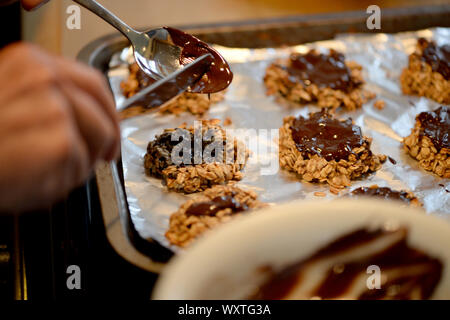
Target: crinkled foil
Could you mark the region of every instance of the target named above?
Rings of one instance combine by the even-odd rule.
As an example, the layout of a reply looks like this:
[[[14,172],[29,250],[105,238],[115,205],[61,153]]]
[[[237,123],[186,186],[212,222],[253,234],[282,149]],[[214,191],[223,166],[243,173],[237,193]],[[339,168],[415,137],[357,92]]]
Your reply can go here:
[[[261,201],[277,204],[292,200],[317,198],[314,192],[324,192],[327,199],[335,199],[336,195],[330,194],[328,185],[299,182],[294,175],[280,169],[274,174],[262,176],[261,169],[268,166],[267,161],[277,159],[278,149],[268,147],[276,145],[276,139],[269,134],[264,134],[264,130],[277,129],[282,125],[283,117],[320,110],[313,105],[296,109],[287,109],[277,104],[274,98],[266,96],[263,78],[266,68],[274,59],[287,56],[292,51],[304,52],[313,47],[322,50],[332,48],[344,53],[347,60],[354,60],[363,66],[366,88],[377,94],[377,98],[365,104],[362,109],[355,112],[342,112],[337,114],[341,118],[351,117],[362,128],[363,134],[373,138],[372,149],[375,153],[385,154],[396,160],[396,165],[387,160],[380,170],[365,179],[356,181],[343,194],[358,187],[376,184],[398,190],[412,191],[422,203],[426,212],[450,218],[450,184],[448,179],[443,179],[421,169],[416,161],[406,154],[401,145],[402,138],[408,135],[415,122],[415,117],[419,112],[436,109],[439,105],[429,99],[403,95],[400,88],[399,77],[403,68],[407,66],[408,56],[414,50],[417,37],[431,38],[441,45],[450,42],[450,28],[436,28],[407,33],[366,35],[340,35],[334,40],[324,41],[282,49],[240,49],[216,47],[230,64],[234,75],[233,81],[226,93],[225,100],[213,106],[204,118],[232,119],[232,124],[228,129],[251,128],[258,134],[258,144],[248,147],[254,152],[267,146],[266,153],[250,161],[244,169],[244,179],[237,184],[257,192]],[[121,123],[122,135],[122,155],[126,192],[133,223],[142,238],[152,238],[175,251],[164,236],[171,213],[175,212],[182,203],[192,196],[168,191],[159,180],[146,175],[143,166],[143,159],[148,142],[165,129],[178,126],[185,122],[190,124],[198,118],[186,113],[179,117],[154,113],[125,120]],[[129,48],[114,55],[110,63],[109,79],[117,104],[120,105],[124,98],[120,89],[120,82],[128,76],[127,63],[131,61]],[[386,104],[383,110],[374,109],[373,102],[381,98]]]

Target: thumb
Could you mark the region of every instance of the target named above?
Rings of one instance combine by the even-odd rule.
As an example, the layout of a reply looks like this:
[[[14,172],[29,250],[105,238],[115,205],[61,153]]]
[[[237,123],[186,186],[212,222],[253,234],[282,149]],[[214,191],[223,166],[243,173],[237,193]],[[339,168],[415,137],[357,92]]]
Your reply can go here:
[[[50,1],[48,0],[21,0],[21,3],[24,9],[28,11],[37,9],[46,3]]]

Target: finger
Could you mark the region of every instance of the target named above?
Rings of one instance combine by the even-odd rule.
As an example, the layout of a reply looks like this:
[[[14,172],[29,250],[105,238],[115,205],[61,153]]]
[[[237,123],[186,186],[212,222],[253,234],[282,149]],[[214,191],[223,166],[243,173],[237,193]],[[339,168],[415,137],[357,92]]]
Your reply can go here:
[[[73,110],[75,120],[80,133],[89,149],[91,164],[92,166],[99,159],[111,160],[111,155],[117,148],[118,140],[116,136],[114,125],[111,120],[97,102],[91,96],[72,84],[63,82],[60,86],[64,94],[67,98]]]
[[[118,129],[118,117],[115,105],[115,102],[105,77],[98,71],[85,65],[85,64],[57,57],[58,71],[64,76],[78,86],[91,94],[94,98],[98,100],[101,105],[105,110],[117,124]]]
[[[87,178],[91,171],[91,168],[88,147],[85,142],[79,131],[73,110],[70,103],[65,95],[60,90],[59,86],[54,85],[43,90],[35,89],[40,93],[46,94],[40,101],[46,106],[42,108],[36,108],[36,112],[44,113],[47,117],[35,125],[40,132],[47,132],[49,142],[47,151],[51,156],[47,157],[49,162],[53,162],[55,167],[60,169],[46,173],[49,177],[47,189],[43,188],[45,190],[51,190],[60,197],[64,196],[74,187],[79,185]],[[40,159],[46,159],[46,152],[41,155]],[[61,190],[54,190],[53,187],[61,188]]]
[[[12,100],[8,102],[8,108],[1,109],[2,125],[0,128],[0,136],[10,135],[28,130],[34,130],[38,127],[46,126],[55,121],[61,121],[61,119],[69,116],[66,109],[68,108],[65,99],[62,95],[56,96],[53,91],[58,90],[56,86],[46,87],[38,86],[26,91]]]
[[[64,82],[70,82],[92,96],[110,119],[113,124],[116,139],[115,148],[112,148],[110,154],[106,155],[105,159],[110,160],[118,156],[120,148],[120,133],[119,122],[113,98],[104,78],[100,73],[80,63],[49,54],[32,45],[18,45],[9,49],[9,51],[18,53],[12,56],[25,56],[24,63],[32,61],[33,63],[27,67],[37,70],[32,79],[42,79],[38,82],[44,85],[53,84]],[[29,78],[22,79],[22,82],[29,82]],[[11,77],[21,73],[13,72]],[[30,87],[31,82],[26,85],[26,87]],[[15,82],[21,82],[16,79]]]
[[[24,9],[28,11],[32,10],[37,9],[46,3],[50,1],[48,0],[21,0],[22,5]]]
[[[61,178],[65,179],[64,184],[69,186],[69,190],[85,181],[88,177],[92,170],[92,166],[90,160],[90,155],[89,148],[82,135],[77,124],[76,117],[70,101],[67,98],[61,90],[52,90],[51,95],[55,101],[59,101],[63,100],[64,104],[62,105],[69,115],[68,120],[59,122],[61,135],[61,141],[55,145],[57,149],[60,144],[60,151],[66,174],[61,175]],[[67,144],[69,150],[65,150]]]
[[[9,77],[19,77],[14,81],[22,80],[24,86],[29,86],[36,83],[37,78],[43,83],[47,83],[51,82],[58,83],[62,81],[70,81],[94,97],[109,116],[114,122],[118,137],[119,135],[119,121],[117,113],[115,109],[115,103],[105,78],[97,71],[81,63],[68,59],[63,58],[46,52],[31,44],[16,44],[7,48],[6,51],[10,52],[8,59],[17,63],[0,64],[0,70],[5,72],[9,70]],[[23,77],[23,72],[17,72],[18,62],[23,69],[31,71],[36,71],[31,80],[29,77]],[[16,57],[20,60],[16,61]],[[1,57],[3,52],[0,52]]]
[[[8,206],[12,209],[20,211],[30,208],[41,207],[48,204],[54,197],[58,198],[60,196],[54,194],[55,191],[60,192],[64,189],[62,185],[56,187],[57,183],[55,177],[59,177],[63,171],[61,165],[52,161],[51,150],[55,136],[50,135],[47,127],[45,131],[41,130],[28,131],[17,134],[7,140],[2,140],[0,150],[0,163],[3,167],[15,169],[13,170],[2,170],[1,181],[3,186],[14,185],[14,188],[10,188],[2,190],[1,194],[8,196],[3,200],[7,200]]]
[[[2,184],[14,185],[14,188],[10,188],[6,191],[9,208],[21,211],[32,208],[42,207],[62,198],[75,186],[85,179],[89,173],[88,166],[88,153],[70,122],[68,123],[54,123],[39,130],[30,130],[14,135],[11,139],[1,140],[0,157],[1,165],[15,170],[3,170],[1,178]]]
[[[58,70],[64,78],[69,80],[75,85],[91,95],[95,99],[98,101],[99,105],[107,114],[113,124],[117,140],[116,149],[111,150],[111,154],[108,158],[112,159],[118,156],[119,150],[120,135],[119,118],[115,106],[114,100],[104,77],[97,71],[81,63],[60,58],[57,59]]]

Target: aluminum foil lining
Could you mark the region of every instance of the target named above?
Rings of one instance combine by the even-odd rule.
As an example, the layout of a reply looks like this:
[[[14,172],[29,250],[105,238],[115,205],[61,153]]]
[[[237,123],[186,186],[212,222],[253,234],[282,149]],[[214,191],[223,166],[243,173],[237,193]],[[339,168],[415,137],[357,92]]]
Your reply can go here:
[[[283,117],[290,115],[306,114],[320,109],[313,105],[289,110],[276,103],[274,98],[266,95],[263,80],[266,68],[274,59],[287,57],[291,51],[304,52],[312,48],[322,51],[332,48],[345,54],[347,60],[353,60],[362,65],[366,87],[378,96],[364,105],[362,109],[354,112],[338,112],[338,118],[351,117],[362,128],[363,134],[373,138],[372,149],[375,153],[385,154],[396,160],[396,165],[387,160],[380,170],[366,179],[357,181],[341,195],[358,187],[376,184],[398,190],[412,191],[420,200],[426,213],[438,215],[450,220],[450,183],[448,179],[440,178],[420,168],[418,162],[405,153],[401,144],[402,138],[410,134],[418,113],[440,107],[437,103],[425,98],[403,95],[400,88],[399,77],[403,68],[407,66],[408,55],[414,51],[418,37],[433,39],[440,45],[450,43],[450,28],[436,28],[407,33],[366,35],[362,34],[337,36],[334,40],[323,41],[287,48],[247,49],[214,46],[228,61],[234,74],[233,82],[226,92],[224,101],[212,106],[210,110],[203,118],[231,119],[233,124],[226,129],[252,129],[233,131],[234,135],[244,141],[251,135],[256,135],[257,144],[248,145],[249,149],[258,156],[252,156],[244,171],[244,178],[237,185],[256,191],[261,201],[276,204],[302,199],[317,199],[314,192],[324,192],[329,200],[335,199],[336,195],[330,194],[328,185],[299,182],[294,175],[277,168],[277,137],[272,135],[282,125]],[[168,191],[158,179],[147,176],[144,171],[143,160],[148,142],[165,129],[180,126],[184,121],[191,125],[197,118],[189,114],[178,116],[153,113],[125,120],[121,123],[122,135],[122,158],[126,192],[132,219],[136,229],[143,238],[152,238],[175,251],[179,250],[168,243],[164,235],[168,227],[169,217],[184,201],[193,196]],[[128,47],[111,58],[108,75],[117,106],[125,99],[120,90],[120,82],[128,76],[127,64],[134,61]],[[373,102],[378,99],[385,100],[386,107],[382,110],[374,109]]]

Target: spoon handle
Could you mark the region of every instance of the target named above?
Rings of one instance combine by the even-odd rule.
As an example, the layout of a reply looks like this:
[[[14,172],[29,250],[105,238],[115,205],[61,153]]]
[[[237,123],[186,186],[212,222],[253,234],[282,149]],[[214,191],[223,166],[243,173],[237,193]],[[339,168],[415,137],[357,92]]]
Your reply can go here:
[[[125,23],[115,15],[100,4],[94,0],[72,0],[79,4],[95,14],[107,22],[122,33],[124,35],[131,41],[138,35],[138,32],[133,29]]]

